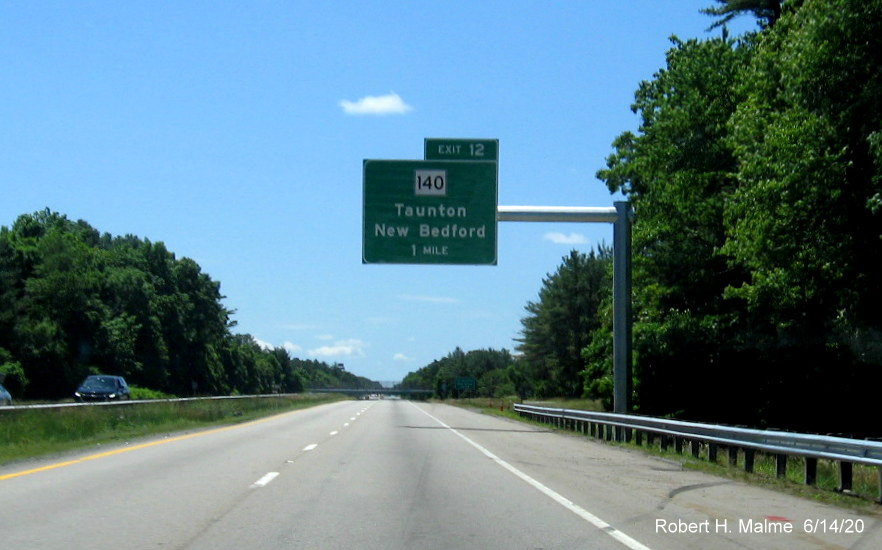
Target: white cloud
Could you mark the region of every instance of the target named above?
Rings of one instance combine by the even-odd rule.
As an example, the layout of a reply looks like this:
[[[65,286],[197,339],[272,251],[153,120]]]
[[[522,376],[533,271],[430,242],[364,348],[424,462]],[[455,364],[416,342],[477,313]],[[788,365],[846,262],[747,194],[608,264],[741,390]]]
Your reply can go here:
[[[255,337],[252,337],[255,343],[262,349],[266,351],[273,350],[274,346],[271,344],[265,341],[259,339]]]
[[[302,347],[287,340],[282,346],[290,355],[292,355],[301,351],[302,351]]]
[[[332,345],[323,346],[309,350],[309,354],[314,356],[325,357],[354,356],[362,357],[365,355],[364,350],[366,343],[358,339],[345,340],[337,341]]]
[[[413,109],[397,94],[393,92],[383,96],[366,96],[356,101],[342,100],[338,103],[343,109],[346,114],[357,115],[376,115],[405,114]]]
[[[577,244],[584,244],[588,242],[587,238],[583,234],[575,233],[571,233],[568,235],[558,232],[550,232],[545,234],[543,238],[557,244],[566,244],[570,245]]]
[[[406,354],[401,353],[398,353],[394,354],[393,359],[395,361],[410,361],[410,358],[405,355]]]
[[[289,355],[292,355],[301,351],[302,351],[302,347],[289,341],[285,341],[280,347],[288,352]],[[274,350],[279,348],[267,342],[254,337],[252,337],[254,341],[258,346],[264,350],[269,351]]]
[[[410,301],[414,301],[436,303],[459,303],[458,299],[450,297],[436,296],[403,295],[400,295],[399,298],[405,300]]]

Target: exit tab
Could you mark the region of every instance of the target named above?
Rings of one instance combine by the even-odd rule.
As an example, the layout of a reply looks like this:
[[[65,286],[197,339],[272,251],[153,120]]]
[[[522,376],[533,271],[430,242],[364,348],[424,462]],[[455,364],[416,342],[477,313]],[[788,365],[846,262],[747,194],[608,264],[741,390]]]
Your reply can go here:
[[[498,162],[499,139],[469,139],[447,138],[424,138],[425,150],[424,156],[425,160],[469,160]]]

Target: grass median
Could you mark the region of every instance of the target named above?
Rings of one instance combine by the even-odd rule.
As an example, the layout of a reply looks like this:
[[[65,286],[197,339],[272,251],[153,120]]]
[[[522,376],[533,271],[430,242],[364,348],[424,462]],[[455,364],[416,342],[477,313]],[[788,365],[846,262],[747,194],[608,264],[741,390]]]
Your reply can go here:
[[[325,403],[347,399],[345,396],[328,394],[297,394],[281,396],[210,400],[164,401],[143,403],[133,402],[106,405],[102,404],[40,409],[13,409],[0,412],[0,464],[104,444],[123,442],[140,437],[239,423],[292,410],[310,407]]]

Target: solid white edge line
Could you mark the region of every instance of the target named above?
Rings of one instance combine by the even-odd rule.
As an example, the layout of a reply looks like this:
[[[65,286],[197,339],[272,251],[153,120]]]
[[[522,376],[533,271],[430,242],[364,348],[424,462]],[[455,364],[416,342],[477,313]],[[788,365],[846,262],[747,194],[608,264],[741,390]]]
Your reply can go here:
[[[415,408],[448,430],[452,432],[499,465],[561,505],[621,543],[633,550],[652,550],[649,547],[634,539],[560,494],[519,470],[469,438],[423,409],[412,403]]]
[[[254,488],[258,488],[266,486],[268,484],[279,475],[279,472],[269,472],[249,487]]]

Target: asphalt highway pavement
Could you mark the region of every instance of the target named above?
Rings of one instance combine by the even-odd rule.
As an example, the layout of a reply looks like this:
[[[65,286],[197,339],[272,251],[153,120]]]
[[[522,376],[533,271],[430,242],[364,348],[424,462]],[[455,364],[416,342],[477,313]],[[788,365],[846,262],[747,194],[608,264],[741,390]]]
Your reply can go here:
[[[75,549],[410,549],[745,549],[882,549],[882,523],[877,518],[682,468],[678,463],[478,412],[434,403],[383,400],[338,402],[229,427],[167,436],[0,467],[0,547],[19,550]]]

